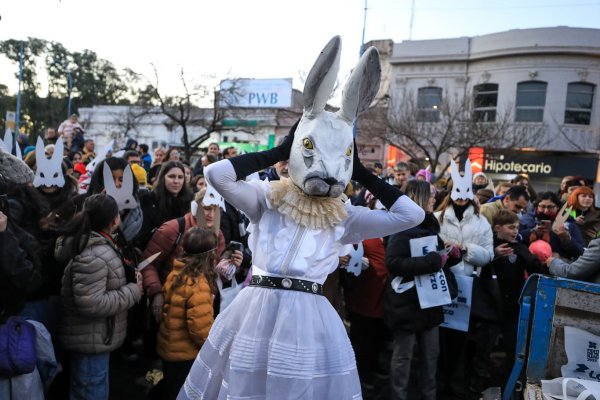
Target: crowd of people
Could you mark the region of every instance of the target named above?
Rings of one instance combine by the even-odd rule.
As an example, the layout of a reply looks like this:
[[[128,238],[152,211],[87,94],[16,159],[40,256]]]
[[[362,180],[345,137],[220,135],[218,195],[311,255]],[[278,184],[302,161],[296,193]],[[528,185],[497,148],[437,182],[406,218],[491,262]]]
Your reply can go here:
[[[234,146],[222,150],[213,142],[194,165],[184,158],[180,148],[151,148],[130,139],[124,148],[100,154],[73,116],[56,130],[48,128],[36,144],[23,147],[23,161],[2,152],[0,230],[1,275],[0,293],[3,321],[16,316],[40,323],[49,336],[52,354],[30,374],[16,374],[0,381],[0,398],[25,384],[32,398],[104,399],[119,389],[109,386],[109,358],[117,356],[122,363],[142,357],[163,377],[147,391],[148,398],[175,399],[218,314],[251,282],[253,258],[248,246],[248,217],[227,201],[214,201],[220,195],[206,183],[203,172],[210,163],[239,156]],[[359,271],[349,269],[355,253],[339,256],[339,267],[324,283],[324,293],[346,324],[355,355],[364,398],[421,399],[477,398],[487,385],[504,385],[515,354],[520,292],[528,274],[543,273],[600,283],[600,242],[597,238],[600,222],[593,191],[582,177],[566,177],[556,191],[536,193],[528,177],[520,176],[494,186],[485,173],[476,174],[464,184],[471,171],[434,181],[430,171],[401,163],[386,173],[380,163],[368,171],[402,190],[424,212],[425,218],[418,226],[386,237],[363,240]],[[468,332],[439,328],[445,319],[442,307],[421,308],[414,282],[416,276],[441,272],[445,273],[453,299],[458,294],[456,275],[494,277],[500,286],[500,311],[493,318],[482,318],[472,311]],[[350,202],[372,209],[385,208],[371,192],[356,182],[345,189]],[[418,257],[411,253],[411,239],[435,236],[439,249]],[[262,171],[259,177],[271,181],[288,177],[288,161],[283,160]],[[46,164],[57,162],[51,179]],[[565,203],[569,215],[562,217]]]

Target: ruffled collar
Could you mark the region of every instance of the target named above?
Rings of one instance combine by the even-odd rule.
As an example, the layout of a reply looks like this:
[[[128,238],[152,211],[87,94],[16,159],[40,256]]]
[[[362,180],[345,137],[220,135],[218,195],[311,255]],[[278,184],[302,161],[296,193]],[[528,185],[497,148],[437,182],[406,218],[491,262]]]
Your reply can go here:
[[[274,181],[270,182],[272,189],[270,195],[271,204],[282,214],[289,216],[295,222],[305,227],[312,229],[326,229],[334,227],[347,218],[347,213],[345,207],[346,195],[342,195],[336,198],[328,197],[316,197],[308,196],[302,191],[288,178],[282,178],[278,181]]]

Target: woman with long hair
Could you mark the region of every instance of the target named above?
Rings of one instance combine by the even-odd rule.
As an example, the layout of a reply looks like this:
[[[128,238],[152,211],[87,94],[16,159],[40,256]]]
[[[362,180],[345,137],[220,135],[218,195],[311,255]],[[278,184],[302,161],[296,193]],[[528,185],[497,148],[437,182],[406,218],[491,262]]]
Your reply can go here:
[[[460,274],[471,276],[480,272],[483,267],[491,262],[494,256],[493,235],[491,227],[487,220],[479,211],[479,205],[463,191],[459,193],[454,192],[454,187],[449,191],[434,214],[440,224],[440,236],[446,246],[452,246],[462,254],[462,267],[456,266],[452,269],[455,274]],[[441,348],[443,352],[440,356],[440,389],[447,396],[466,396],[469,389],[477,384],[478,378],[476,368],[469,365],[483,361],[493,337],[487,337],[483,340],[475,343],[468,342],[468,336],[463,332],[446,329],[441,336]],[[475,358],[467,358],[467,354],[470,347],[481,348],[485,349]],[[475,332],[483,331],[486,327],[480,329],[472,320],[469,327],[469,336]],[[453,176],[453,184],[464,189],[464,185],[456,184]]]
[[[519,231],[525,243],[529,244],[537,240],[543,240],[550,243],[553,252],[557,253],[562,257],[569,260],[574,260],[583,254],[584,250],[584,240],[575,220],[572,216],[568,217],[565,223],[560,226],[555,226],[555,221],[562,205],[557,195],[553,192],[544,192],[539,194],[533,210],[525,214],[521,217]]]
[[[218,239],[214,231],[206,228],[195,227],[187,231],[183,239],[183,256],[173,261],[173,270],[168,276],[163,288],[164,303],[158,337],[157,352],[163,363],[162,399],[175,399],[186,378],[199,350],[207,337],[213,322],[213,300],[217,292],[215,266],[218,259],[217,251]]]
[[[384,319],[394,336],[390,376],[392,399],[403,400],[408,398],[410,377],[413,364],[419,369],[421,399],[435,400],[437,395],[436,388],[436,377],[439,352],[439,325],[444,321],[442,306],[421,309],[417,293],[416,286],[404,291],[389,283],[385,289],[384,303],[385,307]],[[410,240],[430,236],[437,237],[438,250],[444,249],[444,243],[439,236],[440,226],[433,213],[433,207],[435,200],[435,190],[429,182],[413,180],[408,182],[405,194],[426,212],[424,221],[416,227],[390,236],[386,250],[385,263],[389,271],[390,282],[401,276],[403,285],[414,281],[414,276],[435,273],[443,269],[454,296],[456,295],[456,283],[453,273],[446,267],[447,255],[443,255],[434,250],[422,256],[415,256],[411,253]],[[416,348],[418,356],[418,363],[412,361]]]
[[[568,201],[568,206],[572,208],[571,215],[574,218],[583,238],[586,248],[592,239],[595,239],[600,228],[600,211],[597,210],[595,206],[595,194],[593,190],[586,186],[575,189],[569,196]]]
[[[185,184],[185,168],[182,163],[174,161],[168,161],[162,165],[158,179],[151,192],[146,193],[140,200],[143,213],[143,224],[140,232],[135,240],[137,248],[144,249],[152,236],[153,232],[165,222],[174,219],[181,217],[190,210],[190,203],[193,197],[190,187]]]
[[[63,275],[61,295],[61,312],[60,339],[65,348],[70,352],[71,378],[70,399],[108,399],[109,391],[109,362],[110,352],[121,346],[125,338],[127,326],[127,310],[140,300],[142,292],[141,278],[138,273],[135,282],[127,283],[120,252],[112,237],[120,222],[119,210],[116,201],[106,194],[95,194],[85,200],[83,210],[72,219],[66,228],[64,239],[57,242],[57,253],[69,253],[65,257],[72,258]]]
[[[166,153],[166,149],[161,146],[154,150],[154,159],[148,173],[148,181],[150,184],[154,184],[160,172],[162,164],[168,160],[165,157]]]

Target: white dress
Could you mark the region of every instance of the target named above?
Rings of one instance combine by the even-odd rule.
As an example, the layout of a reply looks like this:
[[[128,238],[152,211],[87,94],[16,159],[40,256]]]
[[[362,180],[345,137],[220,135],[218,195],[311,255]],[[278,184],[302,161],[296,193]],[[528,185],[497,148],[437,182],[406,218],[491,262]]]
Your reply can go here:
[[[361,399],[361,390],[353,351],[344,326],[335,310],[324,296],[289,290],[249,286],[242,290],[231,304],[217,318],[177,399],[229,399],[233,400],[278,399]],[[227,160],[210,165],[205,171],[207,180],[228,202],[247,214],[251,221],[249,243],[253,256],[253,275],[284,276],[323,283],[329,273],[336,269],[339,256],[348,253],[346,246],[368,238],[385,236],[417,225],[424,215],[421,209],[404,195],[398,199],[390,211],[375,211],[347,205],[348,218],[334,228],[316,230],[302,227],[272,207],[269,200],[270,183],[261,181],[235,181],[236,176],[231,164]]]

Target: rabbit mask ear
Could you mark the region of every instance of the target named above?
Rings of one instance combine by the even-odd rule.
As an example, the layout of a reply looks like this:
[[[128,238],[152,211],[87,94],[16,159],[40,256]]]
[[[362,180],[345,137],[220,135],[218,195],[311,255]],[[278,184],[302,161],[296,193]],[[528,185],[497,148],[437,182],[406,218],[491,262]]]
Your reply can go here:
[[[341,49],[341,38],[335,35],[327,44],[321,52],[315,63],[309,73],[305,82],[303,99],[304,103],[304,115],[311,116],[317,114],[323,111],[327,101],[331,95],[339,69]]]
[[[107,154],[112,151],[114,143],[114,139],[113,139],[104,147],[98,152],[97,151],[96,156],[92,161],[87,164],[86,169],[87,170],[89,175],[93,175],[92,174],[98,164],[102,161],[107,158]]]
[[[123,182],[121,188],[117,188],[114,181],[111,169],[105,161],[103,164],[103,174],[104,186],[107,194],[115,199],[118,205],[120,211],[127,209],[133,209],[137,207],[137,202],[133,193],[134,185],[133,178],[133,174],[129,165],[127,165],[123,172]]]
[[[55,186],[59,187],[63,187],[65,183],[65,179],[62,170],[62,164],[64,149],[63,140],[59,137],[56,143],[53,154],[51,159],[46,158],[44,143],[39,135],[36,144],[36,171],[33,183],[34,187],[44,186],[49,187]]]
[[[458,170],[456,163],[451,159],[451,170],[452,186],[451,199],[456,201],[460,199],[463,200],[473,200],[472,181],[472,176],[471,165],[470,160],[467,159],[465,166],[465,171],[464,176],[461,176]]]
[[[22,160],[22,155],[20,147],[15,139],[14,153],[13,150],[13,137],[12,130],[8,127],[5,131],[4,140],[0,139],[0,146],[4,151],[14,155],[18,158]]]
[[[214,205],[221,208],[225,212],[225,202],[222,196],[211,186],[207,184],[206,187],[206,191],[202,201],[202,206],[209,206]]]
[[[359,62],[353,71],[346,85],[342,94],[342,105],[338,113],[347,121],[353,122],[357,115],[367,109],[378,91],[380,83],[381,69],[378,52],[376,48],[370,47],[361,57]]]

